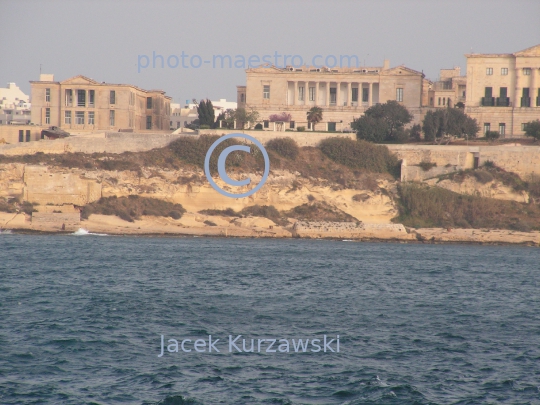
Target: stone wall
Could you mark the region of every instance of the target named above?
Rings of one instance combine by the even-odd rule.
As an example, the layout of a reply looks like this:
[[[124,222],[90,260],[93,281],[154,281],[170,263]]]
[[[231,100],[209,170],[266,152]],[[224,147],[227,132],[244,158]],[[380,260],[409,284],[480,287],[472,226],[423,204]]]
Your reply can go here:
[[[33,125],[0,125],[0,148],[4,143],[13,144],[18,144],[20,145],[27,142],[27,136],[29,136],[29,141],[36,141],[40,140],[42,127],[37,126]],[[20,143],[20,131],[22,131],[23,138],[23,142]]]
[[[82,206],[97,200],[101,198],[102,192],[100,183],[94,180],[81,178],[81,176],[73,173],[55,172],[44,166],[36,166],[26,165],[24,172],[24,190],[23,192],[24,200],[42,205],[51,204],[73,204]]]
[[[264,144],[270,140],[278,138],[290,137],[296,141],[300,147],[307,146],[316,146],[323,140],[330,137],[340,137],[352,139],[356,139],[356,133],[349,133],[335,132],[336,133],[306,131],[307,132],[289,131],[271,131],[249,130],[235,130],[218,129],[214,130],[201,130],[200,135],[224,135],[232,133],[243,133],[252,136]]]
[[[61,230],[70,231],[77,231],[80,227],[80,212],[51,213],[47,212],[34,212],[32,215],[32,229],[46,231],[57,231]]]
[[[385,238],[406,239],[412,239],[402,224],[394,224],[343,222],[316,222],[298,221],[294,224],[292,234],[296,237],[331,238],[378,238],[384,235]]]
[[[504,170],[514,172],[526,179],[533,174],[540,175],[540,146],[522,146],[518,144],[513,145],[481,146],[421,145],[387,145],[390,150],[398,155],[402,162],[402,181],[413,180],[421,180],[441,174],[449,171],[441,168],[446,167],[453,171],[463,169],[469,169],[474,167],[475,158],[478,158],[478,165],[482,166],[486,161],[491,161]],[[438,167],[424,173],[418,165],[422,162],[436,163]]]

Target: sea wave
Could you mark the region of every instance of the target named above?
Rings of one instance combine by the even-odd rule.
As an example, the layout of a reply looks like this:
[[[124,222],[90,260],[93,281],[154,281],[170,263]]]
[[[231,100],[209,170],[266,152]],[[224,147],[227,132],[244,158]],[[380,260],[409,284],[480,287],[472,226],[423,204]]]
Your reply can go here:
[[[83,228],[79,228],[78,230],[73,233],[72,234],[72,235],[77,236],[84,236],[88,235],[99,236],[109,236],[108,234],[96,233],[89,232],[89,231]]]

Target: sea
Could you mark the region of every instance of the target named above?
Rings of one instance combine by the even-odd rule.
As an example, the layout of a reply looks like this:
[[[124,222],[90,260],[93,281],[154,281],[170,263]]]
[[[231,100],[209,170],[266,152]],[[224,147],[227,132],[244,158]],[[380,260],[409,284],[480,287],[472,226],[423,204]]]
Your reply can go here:
[[[72,235],[36,235],[0,234],[0,404],[348,404],[540,404],[540,249],[534,247],[376,243],[329,240],[106,236],[80,231]],[[309,341],[305,351],[297,343]]]

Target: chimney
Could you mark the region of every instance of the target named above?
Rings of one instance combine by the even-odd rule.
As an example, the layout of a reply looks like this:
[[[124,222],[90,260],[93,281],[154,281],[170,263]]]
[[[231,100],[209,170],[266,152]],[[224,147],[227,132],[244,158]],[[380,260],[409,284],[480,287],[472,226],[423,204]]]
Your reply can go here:
[[[40,74],[40,80],[38,81],[54,81],[54,75],[52,74]]]
[[[385,58],[383,66],[383,70],[387,70],[390,69],[390,62],[387,58],[386,60]]]

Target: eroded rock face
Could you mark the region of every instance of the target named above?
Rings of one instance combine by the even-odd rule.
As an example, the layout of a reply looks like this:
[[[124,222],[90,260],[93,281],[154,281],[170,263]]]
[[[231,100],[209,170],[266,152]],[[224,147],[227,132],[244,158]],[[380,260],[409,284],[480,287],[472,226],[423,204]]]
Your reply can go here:
[[[276,171],[271,173],[266,184],[254,195],[248,198],[236,199],[221,195],[210,186],[202,171],[192,170],[170,170],[154,168],[143,168],[140,172],[73,169],[57,167],[16,164],[0,165],[0,196],[21,197],[26,201],[43,205],[52,204],[56,205],[71,204],[82,206],[97,200],[102,197],[136,195],[155,198],[181,204],[190,212],[194,213],[205,209],[224,209],[231,208],[237,211],[252,205],[273,205],[276,209],[285,211],[314,200],[325,202],[343,211],[357,219],[369,223],[388,223],[398,212],[389,192],[395,189],[395,182],[379,181],[377,190],[358,190],[342,188],[319,179],[302,179],[299,174],[286,171]],[[218,179],[217,183],[223,188],[235,193],[243,191],[230,188]],[[260,175],[250,174],[253,185],[260,181]]]

